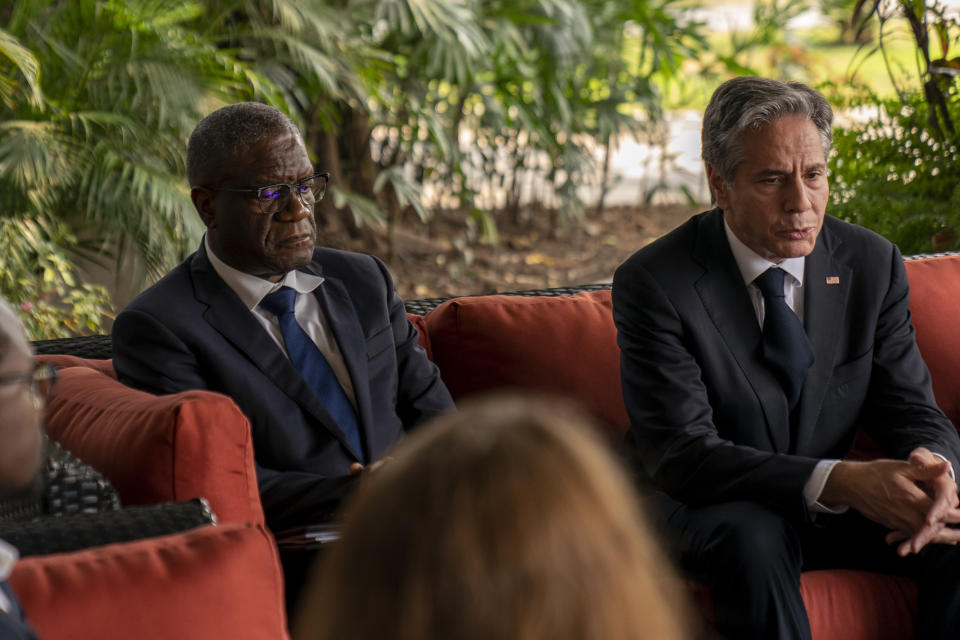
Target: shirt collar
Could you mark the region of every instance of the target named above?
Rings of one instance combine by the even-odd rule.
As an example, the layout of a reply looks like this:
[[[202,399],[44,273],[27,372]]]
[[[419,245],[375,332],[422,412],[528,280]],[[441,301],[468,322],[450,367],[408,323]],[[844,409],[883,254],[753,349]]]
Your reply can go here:
[[[228,265],[218,258],[211,249],[206,235],[204,235],[204,244],[208,258],[216,272],[232,290],[236,293],[247,308],[253,311],[265,296],[285,286],[292,288],[300,294],[309,293],[315,290],[324,281],[323,277],[296,270],[288,272],[280,282],[275,283],[253,275],[238,270]]]
[[[18,558],[18,552],[15,548],[2,540],[0,540],[0,582],[6,581],[12,571],[14,565]]]
[[[776,264],[760,256],[741,241],[733,232],[724,217],[724,229],[732,252],[745,283],[750,285],[755,278],[773,266],[780,267],[795,280],[798,286],[802,286],[805,262],[805,257],[787,258],[780,263]]]

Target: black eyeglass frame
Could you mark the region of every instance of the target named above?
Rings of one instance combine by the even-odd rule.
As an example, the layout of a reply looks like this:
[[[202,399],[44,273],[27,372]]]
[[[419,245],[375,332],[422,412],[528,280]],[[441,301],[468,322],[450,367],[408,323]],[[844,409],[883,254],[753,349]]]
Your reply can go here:
[[[31,372],[27,373],[14,374],[0,377],[0,385],[12,384],[24,382],[28,382],[31,391],[37,398],[49,399],[55,386],[57,378],[57,368],[53,365],[49,363],[38,363]]]
[[[220,191],[242,193],[255,193],[260,210],[262,215],[272,215],[284,209],[288,199],[282,207],[278,207],[277,211],[270,212],[264,211],[264,199],[269,203],[272,199],[264,197],[263,192],[273,189],[278,190],[286,188],[288,194],[296,193],[298,198],[304,206],[311,207],[323,199],[329,180],[330,172],[317,172],[294,183],[278,183],[255,188],[204,187],[198,187],[211,191]],[[313,202],[305,202],[300,189],[305,183],[317,179],[323,179],[323,185],[319,195],[315,195]]]

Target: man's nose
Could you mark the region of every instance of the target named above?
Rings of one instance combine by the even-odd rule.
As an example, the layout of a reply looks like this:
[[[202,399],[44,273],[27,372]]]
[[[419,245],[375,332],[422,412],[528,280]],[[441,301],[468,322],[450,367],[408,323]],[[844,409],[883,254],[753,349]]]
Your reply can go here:
[[[783,202],[784,210],[788,212],[800,212],[808,210],[812,205],[808,187],[801,178],[786,180],[784,186]]]
[[[305,204],[297,194],[291,191],[285,205],[281,210],[277,212],[276,217],[286,220],[297,221],[311,215],[313,210],[311,206]]]

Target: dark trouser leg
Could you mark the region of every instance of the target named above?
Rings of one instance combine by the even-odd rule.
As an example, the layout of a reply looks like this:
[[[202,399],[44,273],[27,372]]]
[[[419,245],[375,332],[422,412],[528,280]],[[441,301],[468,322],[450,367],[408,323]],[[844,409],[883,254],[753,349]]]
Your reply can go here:
[[[884,542],[887,529],[851,511],[843,516],[822,518],[823,527],[810,530],[804,546],[804,552],[810,568],[848,568],[915,577],[918,584],[918,609],[916,619],[916,638],[925,640],[952,639],[960,638],[960,547],[931,544],[918,554],[902,558],[896,555],[896,545],[889,545]]]
[[[757,504],[746,502],[730,502],[698,507],[680,506],[667,518],[667,525],[674,533],[684,567],[709,587],[714,604],[718,631],[731,640],[746,638],[781,639],[810,638],[809,624],[799,588],[802,560],[800,541],[796,531],[784,518]]]
[[[315,564],[320,562],[323,550],[293,549],[280,548],[279,553],[284,575],[286,609],[288,616],[288,624],[292,624],[299,608],[301,594],[308,585]]]
[[[944,545],[930,545],[920,553],[921,568],[918,574],[918,609],[916,623],[916,637],[926,640],[953,639],[960,637],[960,547]]]

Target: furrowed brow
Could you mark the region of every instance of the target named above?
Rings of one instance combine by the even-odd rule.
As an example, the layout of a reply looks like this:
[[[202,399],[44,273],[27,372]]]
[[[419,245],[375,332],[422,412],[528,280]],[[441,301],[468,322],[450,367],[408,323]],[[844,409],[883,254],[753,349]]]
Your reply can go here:
[[[787,171],[775,169],[764,169],[754,174],[755,179],[763,179],[773,177],[780,177],[788,175]]]

